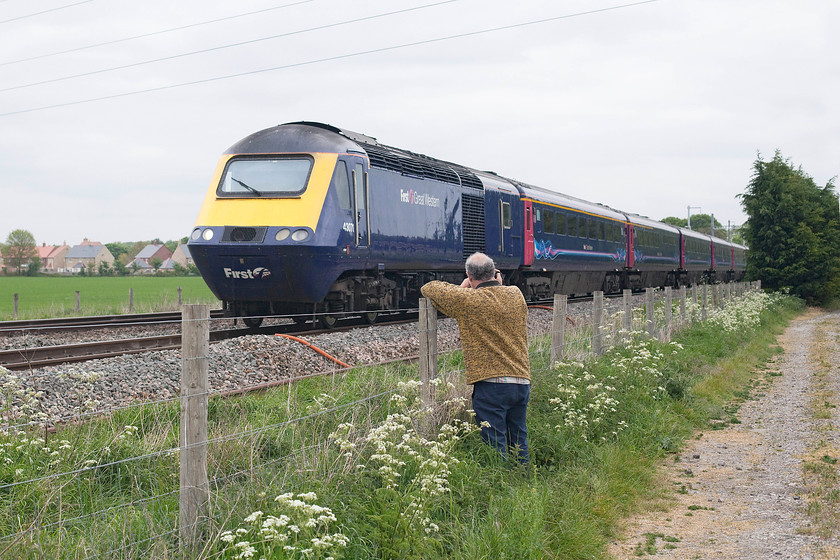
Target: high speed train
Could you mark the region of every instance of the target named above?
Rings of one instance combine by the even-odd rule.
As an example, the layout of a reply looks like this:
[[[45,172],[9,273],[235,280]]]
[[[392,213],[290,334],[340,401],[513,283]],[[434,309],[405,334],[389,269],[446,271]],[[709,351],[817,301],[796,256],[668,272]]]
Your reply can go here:
[[[436,278],[460,284],[466,257],[478,250],[489,255],[504,274],[505,282],[519,287],[527,300],[536,301],[558,294],[616,293],[622,290],[736,281],[744,277],[747,253],[746,247],[501,176],[381,144],[375,138],[317,122],[294,122],[261,130],[237,142],[222,154],[187,245],[203,278],[231,316],[241,316],[249,326],[258,326],[263,315],[291,315],[303,319],[317,317],[329,327],[343,314],[360,314],[372,322],[380,311],[417,307],[421,285]]]

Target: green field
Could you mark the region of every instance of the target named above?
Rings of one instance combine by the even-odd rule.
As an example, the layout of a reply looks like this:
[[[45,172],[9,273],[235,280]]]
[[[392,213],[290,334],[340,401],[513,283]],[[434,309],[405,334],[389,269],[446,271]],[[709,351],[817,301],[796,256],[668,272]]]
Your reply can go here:
[[[0,277],[0,320],[12,320],[14,311],[14,294],[18,294],[18,319],[27,319],[72,316],[129,313],[129,291],[133,290],[134,313],[178,310],[178,286],[181,290],[182,303],[206,303],[214,305],[219,303],[201,277],[114,277],[44,276],[40,277]],[[80,310],[76,309],[76,291],[80,294]]]

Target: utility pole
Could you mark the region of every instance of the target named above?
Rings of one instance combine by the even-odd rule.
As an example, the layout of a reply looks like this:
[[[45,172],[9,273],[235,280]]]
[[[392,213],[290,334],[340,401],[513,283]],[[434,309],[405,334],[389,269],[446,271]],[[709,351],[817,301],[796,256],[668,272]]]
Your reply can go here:
[[[688,207],[687,205],[687,229],[691,230],[691,222],[690,218],[691,214],[691,210],[694,209],[701,210],[701,207],[694,207],[689,205]]]

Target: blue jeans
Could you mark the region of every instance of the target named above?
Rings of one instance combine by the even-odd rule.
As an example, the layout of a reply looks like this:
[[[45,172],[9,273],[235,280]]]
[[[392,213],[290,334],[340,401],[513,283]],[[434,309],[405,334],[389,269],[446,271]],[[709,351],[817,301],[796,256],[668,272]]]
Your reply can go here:
[[[510,383],[497,383],[480,381],[473,384],[472,406],[478,423],[487,422],[490,427],[481,427],[482,437],[488,443],[496,447],[503,455],[507,455],[508,447],[511,451],[518,450],[518,457],[521,462],[527,462],[529,457],[527,438],[526,413],[530,394],[530,385]]]

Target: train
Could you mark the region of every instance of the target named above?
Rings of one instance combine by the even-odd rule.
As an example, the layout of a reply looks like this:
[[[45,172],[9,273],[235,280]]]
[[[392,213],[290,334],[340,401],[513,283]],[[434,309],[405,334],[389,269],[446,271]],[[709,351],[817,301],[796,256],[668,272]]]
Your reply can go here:
[[[475,251],[488,254],[503,273],[505,283],[519,287],[527,301],[542,301],[556,294],[581,295],[600,290],[607,294],[646,288],[740,281],[745,273],[747,247],[498,175],[382,144],[375,138],[322,123],[301,121],[278,125],[249,135],[231,146],[221,155],[187,244],[196,267],[229,316],[242,317],[246,325],[257,328],[265,315],[288,315],[301,322],[315,320],[330,328],[340,317],[354,313],[373,323],[382,312],[417,308],[421,285],[436,279],[459,284],[464,276],[464,260]]]

